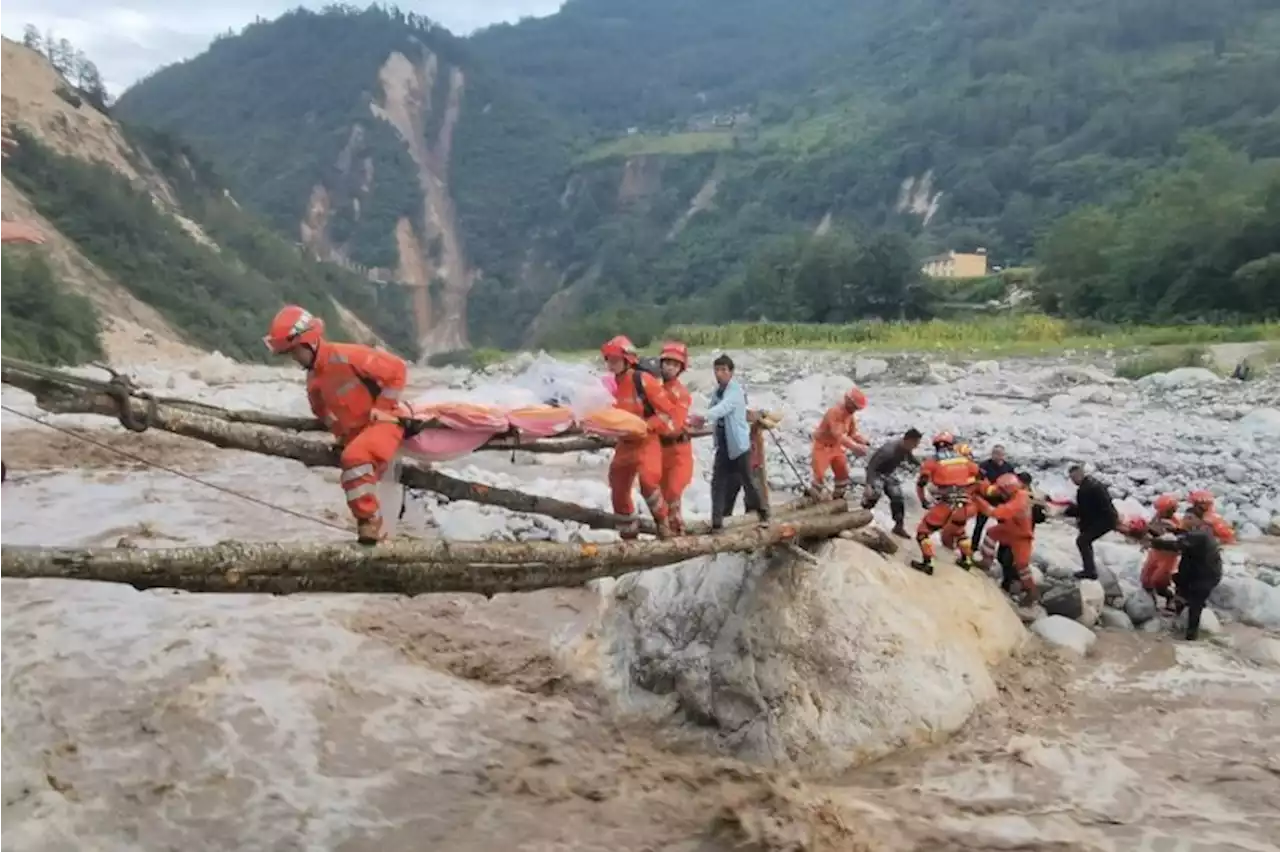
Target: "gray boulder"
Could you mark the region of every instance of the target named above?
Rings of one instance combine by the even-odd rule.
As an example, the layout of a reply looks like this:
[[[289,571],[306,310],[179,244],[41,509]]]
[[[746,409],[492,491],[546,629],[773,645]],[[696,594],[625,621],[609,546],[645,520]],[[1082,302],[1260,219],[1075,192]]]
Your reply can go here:
[[[1031,630],[1050,644],[1069,650],[1080,656],[1086,656],[1096,641],[1096,635],[1090,629],[1071,619],[1057,615],[1050,615],[1036,621],[1031,626]]]
[[[800,564],[788,555],[724,555],[627,575],[605,590],[600,622],[566,652],[600,677],[602,690],[621,715],[642,718],[751,760],[834,772],[961,727],[978,704],[996,694],[989,666],[1007,657],[1025,641],[1025,629],[999,589],[982,576],[943,565],[931,578],[852,542],[836,539],[818,549],[819,565]]]
[[[1125,602],[1124,611],[1134,625],[1142,625],[1151,620],[1156,618],[1158,613],[1156,603],[1149,594],[1144,591],[1140,591],[1129,596]]]
[[[1125,611],[1116,609],[1109,607],[1105,607],[1102,611],[1100,618],[1100,622],[1102,626],[1110,629],[1123,630],[1129,631],[1134,629],[1134,624]]]

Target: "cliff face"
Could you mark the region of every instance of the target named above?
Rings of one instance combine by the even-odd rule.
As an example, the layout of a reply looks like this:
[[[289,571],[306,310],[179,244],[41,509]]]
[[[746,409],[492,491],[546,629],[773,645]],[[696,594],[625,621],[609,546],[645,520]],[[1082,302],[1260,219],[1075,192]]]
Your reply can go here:
[[[375,291],[364,279],[300,257],[297,251],[244,211],[203,162],[172,136],[122,124],[81,96],[41,53],[6,39],[3,43],[3,126],[19,143],[6,157],[3,185],[3,215],[33,224],[43,237],[42,245],[14,249],[15,270],[46,269],[59,289],[88,298],[105,357],[118,363],[188,355],[215,348],[242,357],[264,357],[259,337],[273,313],[285,302],[300,301],[325,316],[336,336],[378,342],[393,340],[400,351],[406,348],[393,329],[398,310],[389,298],[380,306]],[[23,299],[6,300],[5,313],[41,328],[57,322],[39,313],[41,304],[56,299],[25,280]],[[327,199],[320,193],[312,198],[311,219],[322,224]]]

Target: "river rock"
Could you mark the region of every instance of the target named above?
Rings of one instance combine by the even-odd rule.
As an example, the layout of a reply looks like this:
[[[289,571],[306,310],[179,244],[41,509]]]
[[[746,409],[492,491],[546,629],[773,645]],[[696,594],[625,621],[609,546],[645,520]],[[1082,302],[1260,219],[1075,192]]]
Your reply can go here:
[[[1280,668],[1280,639],[1267,636],[1256,636],[1244,640],[1238,647],[1238,653],[1243,657],[1258,665],[1276,668]]]
[[[771,764],[794,764],[813,770],[837,771],[961,727],[978,704],[996,694],[990,668],[1020,647],[1026,632],[998,588],[980,575],[945,567],[928,577],[850,541],[836,539],[818,548],[819,565],[799,564],[789,555],[721,555],[622,577],[603,601],[599,624],[570,650],[570,656],[597,673],[617,712],[713,742],[739,757]]]
[[[1078,586],[1071,584],[1063,584],[1050,587],[1043,592],[1041,600],[1041,605],[1048,614],[1081,621],[1084,611],[1084,605]]]
[[[1125,611],[1108,607],[1104,607],[1100,617],[1100,623],[1105,627],[1110,629],[1123,630],[1129,631],[1134,629],[1134,624]]]
[[[1076,619],[1086,626],[1091,627],[1097,623],[1102,611],[1106,597],[1103,584],[1096,580],[1083,579],[1079,583],[1079,592],[1081,600],[1082,612]],[[1103,570],[1100,565],[1099,569],[1100,575]]]
[[[973,363],[970,367],[971,372],[984,375],[996,375],[1000,373],[1000,366],[998,362],[993,360],[984,360]]]
[[[1158,614],[1155,600],[1145,591],[1140,591],[1132,594],[1125,601],[1124,611],[1133,624],[1141,625],[1155,618]]]
[[[1074,620],[1058,615],[1050,615],[1034,622],[1031,626],[1031,630],[1050,644],[1067,649],[1081,656],[1085,656],[1095,643],[1097,638],[1093,631]]]
[[[1217,384],[1223,380],[1210,370],[1202,367],[1182,367],[1167,372],[1151,374],[1138,380],[1139,387],[1167,390],[1187,389],[1204,385]]]
[[[1253,437],[1260,438],[1280,439],[1280,410],[1273,408],[1258,408],[1250,411],[1234,424],[1237,431]]]
[[[1240,483],[1245,481],[1248,477],[1248,470],[1243,464],[1235,463],[1230,463],[1224,467],[1224,475],[1229,482],[1236,483]]]
[[[889,369],[889,365],[887,361],[881,359],[871,358],[859,358],[855,363],[855,367],[854,372],[856,380],[860,382],[879,377],[886,373]]]
[[[1254,577],[1242,574],[1227,575],[1214,590],[1210,598],[1212,604],[1248,625],[1274,630],[1280,629],[1280,588],[1270,586]]]

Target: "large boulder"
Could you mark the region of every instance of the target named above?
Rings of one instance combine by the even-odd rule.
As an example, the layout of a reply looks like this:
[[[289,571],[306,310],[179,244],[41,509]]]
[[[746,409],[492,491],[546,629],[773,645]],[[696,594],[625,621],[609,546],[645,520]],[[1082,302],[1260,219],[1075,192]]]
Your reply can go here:
[[[1020,621],[995,584],[945,564],[929,577],[850,541],[832,540],[818,550],[819,565],[796,562],[790,555],[724,555],[625,576],[614,584],[604,583],[600,622],[566,650],[576,670],[595,674],[617,711],[705,741],[746,760],[834,772],[959,729],[979,703],[996,695],[990,668],[1018,649],[1027,636]]]
[[[872,358],[859,358],[855,363],[855,377],[857,381],[861,382],[882,376],[889,371],[889,366],[888,362],[882,359]]]
[[[1236,431],[1257,438],[1263,438],[1280,439],[1280,410],[1273,408],[1260,408],[1247,412],[1235,425]]]

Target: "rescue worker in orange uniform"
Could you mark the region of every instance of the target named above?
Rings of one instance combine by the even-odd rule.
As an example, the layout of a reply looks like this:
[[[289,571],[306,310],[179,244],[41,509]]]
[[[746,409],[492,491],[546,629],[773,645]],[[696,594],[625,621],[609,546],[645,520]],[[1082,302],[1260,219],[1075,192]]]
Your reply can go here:
[[[691,440],[687,425],[692,396],[679,378],[687,368],[689,358],[687,345],[677,342],[669,342],[664,344],[659,356],[665,390],[674,408],[674,421],[683,426],[676,434],[660,436],[662,463],[661,493],[667,505],[669,527],[673,535],[684,535],[685,526],[682,514],[682,495],[692,481],[694,460]]]
[[[913,567],[927,574],[933,574],[932,559],[936,553],[930,536],[940,530],[943,545],[948,549],[957,549],[959,553],[958,565],[966,569],[971,566],[972,548],[966,533],[967,522],[976,513],[972,497],[980,477],[979,465],[970,458],[955,451],[955,436],[945,431],[935,435],[932,442],[935,450],[934,456],[923,462],[917,482],[916,494],[926,511],[916,530],[916,537],[921,549],[922,559],[911,563]],[[930,500],[926,487],[933,492],[934,500]]]
[[[1005,473],[998,476],[993,487],[1001,502],[995,506],[980,494],[974,494],[973,500],[976,510],[997,522],[987,533],[982,542],[978,562],[984,568],[990,566],[1000,545],[1007,547],[1012,558],[1012,565],[1024,593],[1024,603],[1032,607],[1039,602],[1039,593],[1030,568],[1034,542],[1033,502],[1030,492],[1015,473]]]
[[[1179,554],[1175,551],[1150,548],[1143,564],[1140,577],[1142,588],[1150,594],[1154,601],[1159,596],[1165,599],[1166,606],[1171,605],[1173,596],[1171,584],[1178,565]],[[1161,494],[1154,502],[1154,514],[1151,520],[1139,526],[1137,531],[1155,537],[1175,533],[1183,528],[1177,514],[1180,498],[1175,494]]]
[[[405,433],[400,416],[407,371],[405,362],[393,354],[363,345],[325,341],[323,320],[296,305],[288,305],[277,314],[263,340],[271,353],[291,355],[307,372],[307,393],[312,413],[325,424],[341,445],[341,483],[349,509],[357,521],[358,541],[371,545],[385,537],[376,486],[400,448]]]
[[[1188,516],[1193,516],[1199,521],[1208,526],[1214,536],[1220,544],[1234,544],[1236,540],[1234,530],[1230,524],[1214,510],[1215,498],[1211,491],[1200,489],[1191,492],[1188,496],[1190,507],[1182,522],[1185,527]]]
[[[639,534],[632,491],[635,480],[639,479],[640,490],[654,520],[660,538],[669,538],[668,508],[661,490],[663,467],[661,437],[674,435],[686,428],[659,378],[638,369],[639,359],[635,347],[626,336],[617,336],[601,346],[601,353],[616,381],[615,407],[645,419],[650,431],[642,438],[625,438],[618,441],[609,472],[613,511],[629,519],[619,530],[623,539],[635,539]]]
[[[828,468],[832,471],[834,478],[833,499],[843,499],[848,488],[850,479],[849,465],[846,453],[851,452],[860,457],[866,455],[869,441],[857,431],[856,412],[865,409],[867,402],[865,394],[855,386],[845,393],[841,403],[830,408],[824,416],[813,436],[811,459],[812,477],[811,494],[815,496],[822,492]]]

